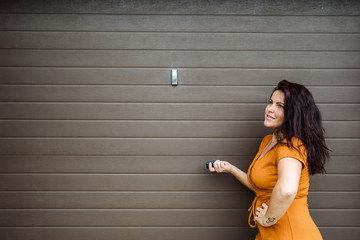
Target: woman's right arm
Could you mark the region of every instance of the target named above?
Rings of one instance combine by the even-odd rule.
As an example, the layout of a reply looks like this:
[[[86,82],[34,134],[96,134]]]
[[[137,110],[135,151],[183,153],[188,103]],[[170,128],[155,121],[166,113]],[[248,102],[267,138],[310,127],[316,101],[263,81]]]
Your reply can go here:
[[[219,160],[218,160],[214,162],[213,167],[211,163],[209,165],[209,170],[210,172],[225,173],[230,173],[234,176],[245,186],[251,190],[254,191],[253,187],[251,185],[248,181],[247,177],[247,173],[234,166],[228,162]]]

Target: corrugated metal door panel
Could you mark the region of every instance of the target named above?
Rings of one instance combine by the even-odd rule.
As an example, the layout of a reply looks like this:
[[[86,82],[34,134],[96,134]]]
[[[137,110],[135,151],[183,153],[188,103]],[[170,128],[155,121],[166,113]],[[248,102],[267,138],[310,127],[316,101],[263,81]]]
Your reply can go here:
[[[151,239],[163,240],[176,239],[181,239],[196,240],[204,238],[211,240],[221,239],[225,238],[229,240],[237,240],[240,236],[246,239],[252,239],[255,237],[256,231],[245,227],[143,227],[82,227],[60,228],[49,227],[45,228],[0,228],[0,233],[5,239],[20,240],[26,239],[31,240],[45,239],[60,240],[66,239],[73,240],[96,240],[100,239],[115,240],[124,239],[128,240]]]
[[[297,82],[302,83],[308,86],[314,85],[325,86],[360,86],[360,70],[356,69],[266,69],[262,68],[250,69],[245,69],[237,68],[233,69],[215,68],[200,69],[192,68],[179,68],[179,76],[180,86],[194,85],[209,86],[264,86],[273,87],[281,79],[287,78]],[[88,68],[28,67],[0,67],[0,83],[5,84],[31,84],[36,85],[40,84],[53,85],[63,84],[70,85],[148,85],[169,85],[169,81],[170,70],[166,68],[104,68],[94,67]]]
[[[101,227],[83,227],[61,228],[48,227],[46,228],[28,228],[20,227],[18,228],[0,228],[0,232],[4,239],[21,240],[26,239],[30,240],[47,239],[60,240],[64,239],[75,240],[97,240],[101,238],[109,240],[127,239],[127,240],[150,239],[166,240],[171,239],[176,239],[175,235],[190,240],[196,240],[204,238],[211,240],[221,239],[225,238],[229,240],[238,240],[240,235],[244,239],[254,239],[256,231],[245,227],[193,227],[189,228],[185,227]],[[355,236],[359,236],[360,232],[358,227],[338,227],[334,228],[330,227],[319,227],[324,239],[351,239]]]
[[[0,150],[0,154],[5,155],[88,155],[100,155],[107,156],[111,155],[138,156],[182,156],[186,155],[195,156],[210,156],[223,155],[227,156],[238,155],[250,155],[258,150],[258,145],[261,139],[225,138],[170,138],[168,139],[162,138],[69,138],[1,138],[0,141],[1,146]],[[356,156],[360,154],[359,143],[360,145],[360,139],[327,139],[328,146],[332,149],[334,155],[343,155]]]
[[[205,5],[203,1],[193,1],[184,3],[180,1],[170,2],[166,0],[159,0],[155,2],[146,0],[128,1],[125,2],[113,0],[107,0],[86,2],[86,5],[82,2],[74,2],[70,0],[64,1],[54,1],[50,4],[46,4],[36,1],[31,4],[25,4],[27,0],[20,0],[16,1],[6,1],[2,6],[1,12],[13,12],[14,10],[24,13],[88,13],[138,14],[163,14],[165,13],[173,15],[180,14],[196,14],[247,15],[340,15],[355,15],[360,9],[360,5],[358,1],[354,0],[347,0],[346,4],[335,6],[338,2],[336,0],[319,2],[315,1],[295,1],[290,3],[281,1],[276,4],[271,2],[255,1],[207,1]]]
[[[200,192],[186,191],[163,192],[155,191],[133,192],[135,191],[105,191],[101,192],[97,191],[87,191],[69,192],[65,191],[51,192],[29,191],[15,191],[10,192],[4,192],[0,193],[1,208],[4,209],[215,209],[221,207],[221,209],[247,209],[254,196],[250,191],[239,191],[235,192],[221,191],[217,192],[209,191]],[[358,209],[360,206],[360,192],[310,192],[309,199],[309,203],[310,209]]]
[[[47,174],[0,174],[0,190],[7,191],[15,190],[18,191],[95,191],[99,190],[104,191],[243,191],[245,188],[229,175],[223,175],[215,177],[209,174],[114,174],[55,174],[49,173]],[[328,174],[326,175],[312,177],[310,191],[360,191],[360,174]]]
[[[28,66],[31,67],[90,67],[94,66],[101,67],[126,68],[135,66],[143,68],[171,68],[175,66],[179,68],[286,68],[284,69],[293,68],[297,69],[306,68],[323,68],[327,69],[336,68],[358,68],[360,59],[360,53],[351,51],[212,51],[197,51],[187,50],[181,51],[149,50],[38,50],[0,49],[0,67],[7,67],[11,66],[18,67]]]
[[[72,156],[68,155],[56,156],[52,155],[20,156],[17,155],[13,156],[5,155],[0,157],[0,168],[2,173],[112,173],[125,174],[136,173],[140,174],[143,173],[192,174],[202,174],[207,173],[204,163],[209,160],[222,159],[231,162],[240,168],[244,170],[248,168],[254,155],[249,156],[223,156],[219,155],[207,156],[118,156]],[[344,156],[332,156],[326,168],[328,174],[338,174],[357,173],[360,166],[360,162],[357,156]]]
[[[10,226],[19,227],[90,227],[94,226],[105,227],[120,227],[139,226],[146,227],[165,226],[170,227],[174,226],[185,227],[203,227],[208,226],[229,227],[248,226],[247,219],[248,213],[247,209],[240,210],[236,209],[195,209],[186,209],[156,210],[152,209],[144,210],[139,210],[99,209],[55,210],[15,210],[0,210],[2,217],[0,221],[0,227],[6,227]],[[352,210],[311,210],[310,213],[319,226],[338,226],[343,227],[347,226],[360,227],[360,224],[356,220],[360,211]]]
[[[117,121],[111,120],[106,121],[100,120],[20,120],[16,121],[12,120],[2,120],[0,124],[1,131],[0,136],[5,137],[91,137],[104,137],[141,138],[187,138],[191,137],[200,138],[239,138],[254,137],[259,138],[271,133],[269,129],[263,129],[263,121],[180,121],[135,121],[121,120]],[[356,121],[343,122],[337,121],[325,121],[323,124],[328,138],[360,138],[360,122]],[[198,131],[193,131],[194,126]]]
[[[360,25],[359,20],[360,16],[280,16],[277,13],[272,16],[256,16],[256,14],[250,14],[254,16],[238,16],[234,15],[230,16],[220,15],[170,15],[166,13],[155,15],[139,14],[141,15],[122,14],[48,14],[4,14],[0,14],[0,20],[3,24],[0,26],[0,30],[7,31],[78,31],[80,32],[85,31],[106,32],[110,31],[117,32],[187,32],[218,32],[227,33],[231,32],[258,33],[285,33],[289,32],[310,33],[357,33]]]
[[[181,236],[181,238],[191,240],[196,240],[204,238],[211,240],[221,239],[238,240],[240,235],[244,239],[254,239],[256,231],[245,227],[193,227],[189,228],[185,227],[99,227],[83,227],[61,228],[48,227],[46,228],[27,228],[21,227],[19,228],[0,228],[0,232],[4,239],[21,240],[26,239],[30,240],[47,239],[60,240],[64,239],[75,240],[97,240],[102,238],[109,240],[127,239],[127,240],[150,239],[166,240],[173,239],[177,239],[176,236]],[[355,236],[359,236],[360,232],[358,227],[338,227],[334,228],[330,227],[319,227],[324,239],[351,239]]]
[[[273,87],[264,87],[256,86],[252,87],[242,86],[208,86],[204,87],[200,86],[179,86],[175,88],[170,86],[73,86],[68,86],[64,85],[58,86],[46,86],[2,85],[0,88],[0,101],[5,102],[112,102],[151,103],[176,103],[180,102],[187,103],[241,103],[245,102],[252,103],[264,103],[264,109]],[[360,87],[333,87],[326,86],[322,87],[308,87],[313,94],[316,102],[320,104],[329,103],[333,103],[340,104],[344,103],[349,104],[355,104],[360,102]]]
[[[360,38],[359,34],[341,34],[289,33],[178,33],[160,32],[156,33],[128,32],[50,32],[4,31],[0,37],[0,48],[19,49],[61,49],[59,50],[80,49],[86,50],[93,49],[97,50],[102,49],[134,50],[139,49],[166,50],[207,50],[211,49],[216,50],[255,50],[259,51],[272,50],[289,50],[287,51],[300,50],[309,51],[313,50],[317,51],[322,50],[329,51],[333,50],[340,51],[360,50]]]
[[[0,104],[0,110],[1,112],[0,119],[7,120],[221,120],[230,120],[234,121],[243,120],[253,120],[258,121],[263,120],[265,104],[251,103],[235,103],[231,104],[227,103],[65,103],[61,102],[57,103],[35,103],[29,102],[23,103],[5,102]],[[360,121],[360,104],[319,104],[318,106],[322,114],[323,120],[328,121]]]

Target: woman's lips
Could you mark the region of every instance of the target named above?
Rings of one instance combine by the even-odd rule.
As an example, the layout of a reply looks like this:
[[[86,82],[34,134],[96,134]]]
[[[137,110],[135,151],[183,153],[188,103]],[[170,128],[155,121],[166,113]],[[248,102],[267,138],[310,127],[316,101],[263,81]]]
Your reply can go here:
[[[269,115],[266,115],[266,119],[271,120],[275,119],[275,118]]]

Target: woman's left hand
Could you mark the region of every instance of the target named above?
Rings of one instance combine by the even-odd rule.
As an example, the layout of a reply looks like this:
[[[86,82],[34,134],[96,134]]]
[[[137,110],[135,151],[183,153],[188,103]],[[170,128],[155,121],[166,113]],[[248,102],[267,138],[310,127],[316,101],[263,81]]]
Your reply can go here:
[[[277,220],[275,218],[266,216],[267,211],[268,209],[268,205],[264,203],[263,202],[262,207],[257,207],[254,219],[257,222],[262,226],[265,227],[269,227],[275,224],[276,224]]]

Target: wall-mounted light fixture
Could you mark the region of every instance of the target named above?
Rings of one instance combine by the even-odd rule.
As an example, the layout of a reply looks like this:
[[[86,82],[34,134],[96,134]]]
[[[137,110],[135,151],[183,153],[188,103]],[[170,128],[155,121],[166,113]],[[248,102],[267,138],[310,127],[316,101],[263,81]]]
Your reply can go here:
[[[173,86],[177,86],[178,84],[178,74],[177,69],[172,69],[171,72],[171,85]]]

